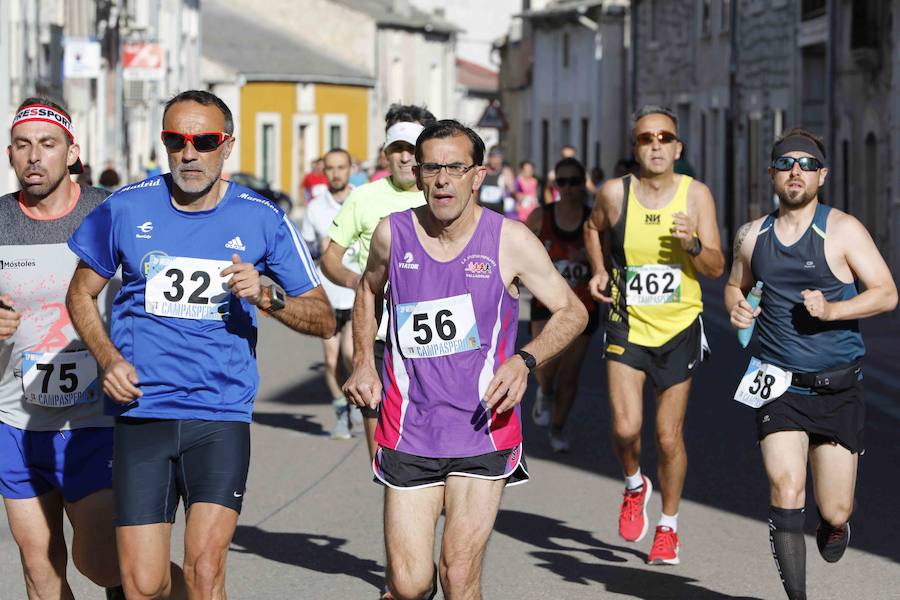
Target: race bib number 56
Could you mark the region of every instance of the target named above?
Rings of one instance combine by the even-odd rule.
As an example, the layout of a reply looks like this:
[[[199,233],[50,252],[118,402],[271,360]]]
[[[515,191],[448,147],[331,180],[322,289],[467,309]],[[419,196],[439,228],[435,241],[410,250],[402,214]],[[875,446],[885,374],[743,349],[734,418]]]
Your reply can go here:
[[[480,343],[471,295],[465,294],[457,296],[428,301],[401,304],[397,306],[396,311],[398,338],[402,353],[408,358],[425,358],[449,355],[474,350],[480,348]]]
[[[231,265],[230,261],[214,260],[161,255],[152,257],[149,264],[145,292],[145,309],[148,313],[165,317],[205,320],[222,320],[227,313],[230,291],[226,283],[231,276],[221,276],[221,271]]]
[[[656,305],[679,302],[681,298],[681,286],[682,272],[680,267],[676,265],[648,265],[628,266],[626,272],[626,299],[629,306],[644,305]]]
[[[750,362],[734,395],[734,400],[755,408],[759,408],[783,395],[791,385],[792,374],[773,365],[765,363],[754,357]]]

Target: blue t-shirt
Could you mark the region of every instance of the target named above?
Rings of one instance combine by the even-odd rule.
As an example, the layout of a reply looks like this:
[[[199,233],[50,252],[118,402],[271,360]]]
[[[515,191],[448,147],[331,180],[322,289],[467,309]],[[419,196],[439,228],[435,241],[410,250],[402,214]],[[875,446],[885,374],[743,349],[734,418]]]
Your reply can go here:
[[[291,297],[303,294],[320,284],[308,251],[294,225],[280,209],[247,188],[229,182],[225,195],[214,209],[192,213],[176,209],[170,198],[171,176],[163,175],[120,189],[89,214],[67,242],[72,251],[100,275],[109,279],[121,265],[123,284],[113,303],[110,334],[113,343],[136,369],[143,396],[126,407],[106,399],[107,414],[146,418],[216,420],[249,422],[259,380],[255,359],[257,332],[255,307],[229,294],[218,274],[235,253],[280,284]]]

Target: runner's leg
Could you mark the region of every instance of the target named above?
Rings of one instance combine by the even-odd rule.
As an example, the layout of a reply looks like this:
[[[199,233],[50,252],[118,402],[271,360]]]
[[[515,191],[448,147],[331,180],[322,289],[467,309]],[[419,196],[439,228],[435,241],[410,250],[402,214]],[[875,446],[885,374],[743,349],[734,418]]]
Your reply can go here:
[[[181,600],[187,598],[185,589],[184,576],[180,568],[170,562],[171,523],[155,523],[147,525],[121,526],[116,528],[116,538],[123,586],[128,600],[149,600],[153,599],[172,600]]]
[[[451,476],[446,479],[445,500],[445,521],[440,560],[440,580],[445,597],[450,599],[480,600],[482,567],[486,546],[493,529],[506,480],[489,480],[460,476]]]
[[[687,468],[687,458],[683,436],[683,426],[691,385],[690,379],[657,392],[657,407],[656,440],[659,452],[659,465],[658,469],[659,485],[662,497],[662,509],[664,514],[672,516],[677,515]]]
[[[854,496],[858,462],[858,454],[852,453],[846,448],[838,444],[824,443],[810,446],[809,458],[816,501],[822,519],[831,526],[838,528],[848,522],[853,510]]]
[[[590,336],[581,335],[576,338],[566,349],[562,355],[558,357],[559,365],[557,375],[556,393],[553,405],[551,426],[558,430],[562,430],[566,423],[570,411],[574,403],[578,387],[580,372],[591,338]]]
[[[67,558],[67,552],[62,523],[63,501],[60,492],[52,491],[34,498],[18,499],[4,499],[10,530],[19,548],[28,598],[34,600],[41,598],[59,598],[65,600],[70,600],[74,598],[65,577]]]
[[[631,475],[638,471],[640,465],[643,389],[646,376],[643,372],[618,361],[608,360],[607,364],[613,447],[625,475]]]
[[[115,532],[112,516],[114,512],[114,501],[112,489],[102,489],[80,500],[64,505],[73,530],[72,547],[72,559],[77,569],[86,577],[101,587],[113,587],[120,585],[120,579],[118,561],[116,557]]]
[[[384,525],[387,560],[387,583],[396,600],[420,600],[431,588],[433,579],[435,530],[444,500],[444,485],[418,489],[400,490],[385,487],[384,509]]]
[[[228,549],[237,525],[238,514],[235,510],[216,504],[204,502],[194,502],[187,512],[185,539],[184,575],[189,597],[193,600],[222,600],[226,599],[225,588],[226,562]]]

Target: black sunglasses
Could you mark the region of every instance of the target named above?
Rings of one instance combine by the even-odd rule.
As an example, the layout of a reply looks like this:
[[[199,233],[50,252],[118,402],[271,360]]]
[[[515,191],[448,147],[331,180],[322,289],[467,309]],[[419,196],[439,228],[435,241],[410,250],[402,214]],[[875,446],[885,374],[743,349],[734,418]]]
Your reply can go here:
[[[161,133],[161,139],[168,152],[177,152],[184,149],[189,140],[198,152],[209,152],[215,150],[225,141],[230,138],[229,134],[221,132],[208,132],[193,134],[186,134],[170,130],[163,130]]]
[[[801,170],[809,172],[817,171],[823,167],[822,163],[817,159],[813,157],[798,157],[782,156],[773,160],[772,167],[779,171],[791,171],[795,163],[799,165]]]
[[[586,179],[579,177],[562,177],[560,178],[556,178],[555,182],[558,188],[570,186],[574,187],[584,185]]]

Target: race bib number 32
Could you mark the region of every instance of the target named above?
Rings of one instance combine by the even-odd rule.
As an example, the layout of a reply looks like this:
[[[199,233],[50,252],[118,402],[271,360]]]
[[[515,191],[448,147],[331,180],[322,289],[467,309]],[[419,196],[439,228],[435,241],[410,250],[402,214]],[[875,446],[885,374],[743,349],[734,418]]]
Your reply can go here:
[[[397,328],[399,344],[402,352],[407,358],[426,358],[444,356],[479,349],[480,343],[471,295],[464,294],[457,296],[428,301],[401,304],[396,307]]]
[[[230,291],[226,284],[230,276],[221,276],[221,271],[231,265],[230,261],[215,260],[168,256],[152,256],[149,264],[145,292],[145,309],[148,313],[164,317],[204,320],[222,320],[227,314]]]
[[[734,395],[734,400],[755,408],[759,408],[783,395],[791,385],[792,374],[773,365],[762,362],[753,356]]]
[[[56,408],[89,403],[99,400],[97,381],[98,372],[96,362],[88,351],[55,352],[25,352],[22,356],[22,378],[24,395],[26,402],[46,407]]]
[[[679,302],[681,298],[681,284],[682,272],[680,267],[676,265],[640,265],[636,266],[628,266],[626,272],[626,299],[629,306],[644,305],[656,305]]]

